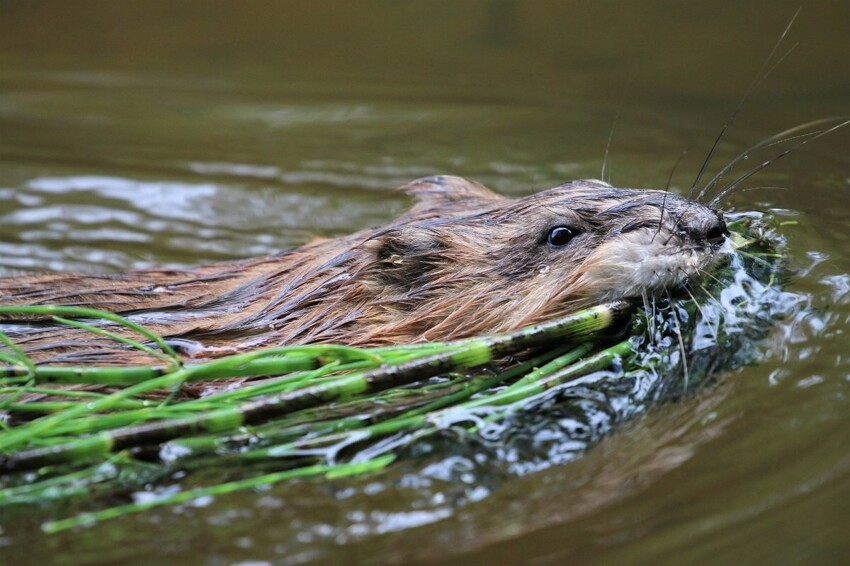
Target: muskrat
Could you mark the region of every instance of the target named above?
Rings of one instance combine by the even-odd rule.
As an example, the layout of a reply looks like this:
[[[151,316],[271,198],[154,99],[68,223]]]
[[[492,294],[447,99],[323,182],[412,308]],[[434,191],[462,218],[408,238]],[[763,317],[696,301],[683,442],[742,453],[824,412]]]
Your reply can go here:
[[[717,263],[728,234],[721,212],[665,191],[622,189],[597,180],[572,181],[516,200],[503,197],[476,182],[453,176],[435,176],[414,181],[401,189],[415,198],[412,208],[390,223],[333,239],[321,239],[276,255],[183,269],[151,269],[111,275],[43,274],[0,278],[0,305],[53,304],[93,307],[121,314],[181,346],[187,356],[201,359],[267,346],[326,342],[366,345],[457,339],[475,334],[506,331],[556,317],[602,301],[651,296],[701,277]],[[37,363],[110,364],[152,363],[147,354],[86,331],[35,318],[5,316],[0,326]]]

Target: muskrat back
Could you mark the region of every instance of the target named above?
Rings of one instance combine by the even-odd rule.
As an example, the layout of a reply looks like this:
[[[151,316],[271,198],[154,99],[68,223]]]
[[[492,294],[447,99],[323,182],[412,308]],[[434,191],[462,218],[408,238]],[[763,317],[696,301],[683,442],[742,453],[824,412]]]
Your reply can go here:
[[[114,275],[50,274],[0,278],[0,305],[55,304],[91,307],[118,313],[170,339],[192,357],[203,358],[265,346],[325,342],[365,345],[456,339],[475,334],[505,331],[556,317],[605,300],[651,296],[701,277],[717,263],[728,234],[720,212],[663,191],[622,189],[594,180],[573,181],[522,198],[508,199],[475,182],[449,175],[420,179],[401,188],[416,199],[410,210],[390,223],[333,239],[318,240],[277,255],[184,269],[152,269]],[[0,328],[39,363],[151,363],[147,355],[106,338],[35,317],[4,316]]]

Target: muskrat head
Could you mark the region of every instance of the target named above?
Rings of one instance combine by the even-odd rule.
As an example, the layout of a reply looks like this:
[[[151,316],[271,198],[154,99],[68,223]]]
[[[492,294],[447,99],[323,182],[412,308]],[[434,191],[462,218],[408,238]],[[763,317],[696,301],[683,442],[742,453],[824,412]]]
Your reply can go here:
[[[699,279],[717,263],[727,239],[727,231],[721,213],[673,194],[652,190],[619,189],[597,180],[574,181],[516,200],[504,198],[473,182],[453,177],[429,177],[404,188],[419,199],[410,212],[370,241],[377,261],[373,284],[389,319],[415,325],[425,338],[504,330],[537,322],[607,300],[652,296]]]
[[[530,206],[540,205],[550,213],[542,219],[545,233],[545,253],[569,283],[570,293],[595,301],[655,295],[694,280],[700,280],[718,260],[728,233],[723,217],[719,212],[683,198],[660,191],[618,189],[600,181],[576,181],[553,188],[530,198]]]

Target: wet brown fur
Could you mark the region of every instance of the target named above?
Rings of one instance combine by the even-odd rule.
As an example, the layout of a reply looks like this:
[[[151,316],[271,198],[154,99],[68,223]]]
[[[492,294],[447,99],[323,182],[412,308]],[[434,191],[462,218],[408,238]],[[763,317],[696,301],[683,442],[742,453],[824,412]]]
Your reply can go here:
[[[454,339],[477,334],[509,330],[549,319],[616,296],[635,296],[669,286],[670,277],[655,283],[647,280],[638,294],[625,284],[618,290],[621,266],[613,249],[630,252],[631,238],[651,243],[653,254],[672,254],[691,249],[703,270],[717,253],[705,236],[723,222],[716,212],[685,199],[659,191],[618,189],[597,181],[576,181],[519,199],[507,199],[474,182],[453,176],[423,178],[402,188],[416,199],[411,210],[388,224],[335,239],[318,240],[278,255],[191,268],[144,270],[115,275],[48,274],[0,278],[0,305],[59,304],[91,307],[123,314],[170,339],[184,340],[192,357],[205,358],[272,345],[326,342],[365,345]],[[148,355],[91,333],[46,321],[0,318],[0,326],[38,362],[121,364],[153,362]],[[554,247],[546,242],[549,230],[562,224],[579,233],[567,246]],[[695,274],[682,272],[667,274],[679,281]]]

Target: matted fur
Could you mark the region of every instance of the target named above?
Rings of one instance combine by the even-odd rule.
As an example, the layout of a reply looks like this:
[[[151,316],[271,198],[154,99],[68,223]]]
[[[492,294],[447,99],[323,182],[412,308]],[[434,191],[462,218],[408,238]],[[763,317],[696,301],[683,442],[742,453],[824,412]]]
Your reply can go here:
[[[652,294],[699,276],[717,260],[725,228],[718,212],[662,191],[619,189],[598,181],[575,181],[518,199],[507,199],[474,182],[456,177],[443,176],[421,179],[401,188],[416,199],[410,211],[385,226],[366,229],[344,237],[316,241],[278,255],[180,270],[170,269],[137,271],[114,275],[48,274],[0,278],[0,305],[57,304],[93,307],[119,313],[187,347],[190,354],[201,359],[271,345],[329,342],[366,345],[454,339],[481,333],[505,331],[552,318],[606,300]],[[4,318],[0,326],[38,362],[120,364],[153,362],[147,355],[85,331],[36,320]],[[577,234],[567,245],[555,246],[546,241],[551,228],[565,225]]]

